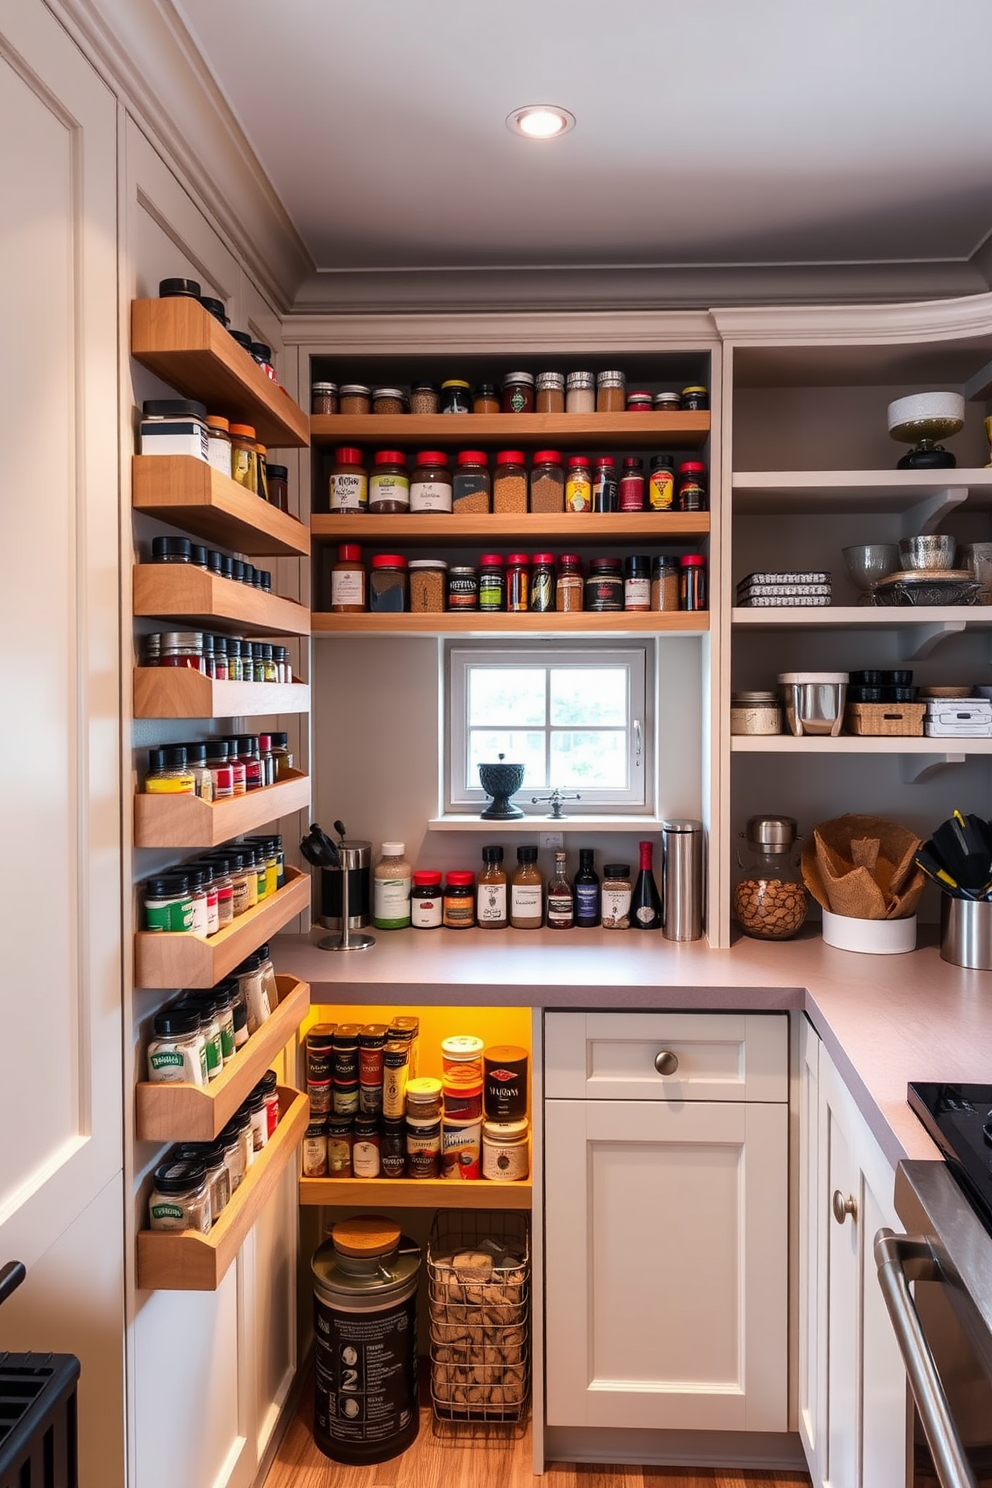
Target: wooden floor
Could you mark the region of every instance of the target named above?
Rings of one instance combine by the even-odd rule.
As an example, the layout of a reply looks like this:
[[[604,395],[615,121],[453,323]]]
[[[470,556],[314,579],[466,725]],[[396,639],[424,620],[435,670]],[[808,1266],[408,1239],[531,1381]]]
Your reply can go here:
[[[421,1430],[415,1443],[400,1456],[376,1466],[348,1467],[332,1462],[315,1445],[312,1436],[312,1383],[302,1393],[300,1406],[283,1439],[265,1483],[265,1488],[774,1488],[809,1488],[810,1479],[804,1474],[717,1469],[678,1469],[552,1464],[542,1478],[533,1476],[529,1429],[515,1440],[501,1433],[496,1439],[475,1439],[463,1442],[446,1427],[436,1436],[429,1408],[421,1411]]]

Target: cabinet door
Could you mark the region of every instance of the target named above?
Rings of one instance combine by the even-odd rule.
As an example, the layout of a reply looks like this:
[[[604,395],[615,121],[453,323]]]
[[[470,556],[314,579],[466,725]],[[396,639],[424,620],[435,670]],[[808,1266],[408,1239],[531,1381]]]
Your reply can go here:
[[[818,1483],[821,1477],[819,1420],[817,1405],[819,1372],[822,1368],[818,1329],[819,1293],[822,1281],[818,1245],[818,1210],[819,1190],[817,1160],[818,1104],[818,1063],[820,1041],[807,1018],[801,1015],[798,1020],[798,1057],[796,1062],[798,1093],[798,1364],[797,1404],[798,1428],[813,1481]]]
[[[549,1425],[782,1431],[787,1424],[787,1107],[761,1104],[548,1101],[545,1110],[547,1420]]]

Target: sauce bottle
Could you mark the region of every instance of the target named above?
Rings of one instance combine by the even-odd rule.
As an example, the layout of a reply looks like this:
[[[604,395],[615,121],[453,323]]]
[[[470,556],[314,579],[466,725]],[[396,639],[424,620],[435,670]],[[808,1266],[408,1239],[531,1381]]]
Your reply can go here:
[[[512,875],[510,903],[510,924],[515,928],[529,929],[541,927],[543,918],[543,878],[537,866],[538,850],[536,846],[522,846],[517,849],[518,866]]]
[[[507,874],[503,864],[503,848],[499,846],[484,846],[482,850],[483,868],[477,880],[477,923],[480,928],[503,929],[508,925],[507,898]]]

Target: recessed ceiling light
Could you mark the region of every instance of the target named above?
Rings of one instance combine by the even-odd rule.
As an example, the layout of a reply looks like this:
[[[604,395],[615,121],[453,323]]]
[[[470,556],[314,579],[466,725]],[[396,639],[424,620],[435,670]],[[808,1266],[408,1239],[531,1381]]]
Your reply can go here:
[[[549,139],[558,137],[575,127],[575,116],[561,106],[544,104],[527,106],[513,111],[506,119],[507,127],[514,132],[533,139]]]

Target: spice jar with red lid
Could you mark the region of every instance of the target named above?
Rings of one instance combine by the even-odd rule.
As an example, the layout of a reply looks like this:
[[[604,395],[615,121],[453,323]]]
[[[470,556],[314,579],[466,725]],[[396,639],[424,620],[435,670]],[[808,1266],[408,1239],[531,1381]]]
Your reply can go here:
[[[559,564],[556,585],[556,599],[555,608],[557,612],[575,612],[582,611],[584,604],[584,582],[581,569],[581,562],[578,554],[561,554],[559,560]]]
[[[365,567],[361,561],[361,547],[356,544],[341,544],[338,548],[337,561],[331,569],[331,584],[330,609],[332,613],[359,613],[365,611],[367,607]]]
[[[369,483],[369,511],[374,514],[391,514],[408,512],[410,507],[410,482],[405,454],[395,450],[379,450],[374,457],[374,464]]]
[[[334,461],[329,477],[329,508],[331,512],[368,512],[368,485],[366,468],[362,465],[361,450],[353,447],[340,447],[335,450]]]
[[[590,460],[584,456],[573,456],[569,458],[565,491],[565,510],[571,512],[587,512],[592,510],[592,489]]]
[[[682,462],[679,467],[678,502],[678,510],[683,511],[699,512],[707,509],[707,494],[705,482],[705,464],[700,461],[691,460]]]
[[[700,611],[707,609],[705,557],[699,554],[691,554],[680,557],[680,609],[684,611]]]
[[[625,456],[619,483],[619,511],[642,511],[644,507],[645,482],[642,459],[637,456]]]
[[[422,451],[416,455],[417,464],[411,475],[409,509],[411,513],[451,512],[453,503],[452,477],[448,465],[448,456],[442,451]]]
[[[480,556],[479,567],[479,610],[486,612],[502,612],[506,606],[506,577],[502,556],[498,554],[485,553]]]
[[[473,872],[465,870],[452,870],[447,872],[443,902],[443,927],[456,929],[471,928],[475,923],[475,876]]]
[[[653,398],[650,392],[641,390],[627,392],[626,401],[626,412],[649,413],[653,410]]]
[[[552,553],[542,552],[533,555],[528,606],[531,612],[547,613],[555,610],[555,578],[554,559]]]
[[[408,567],[406,558],[395,554],[378,554],[372,558],[369,580],[369,610],[374,613],[402,613],[408,611]]]
[[[528,611],[529,587],[529,561],[527,555],[522,553],[512,553],[507,556],[506,577],[506,610],[511,613],[521,613]]]
[[[493,511],[497,514],[526,514],[528,502],[528,485],[524,452],[520,450],[504,450],[496,454],[496,470],[493,482]]]

